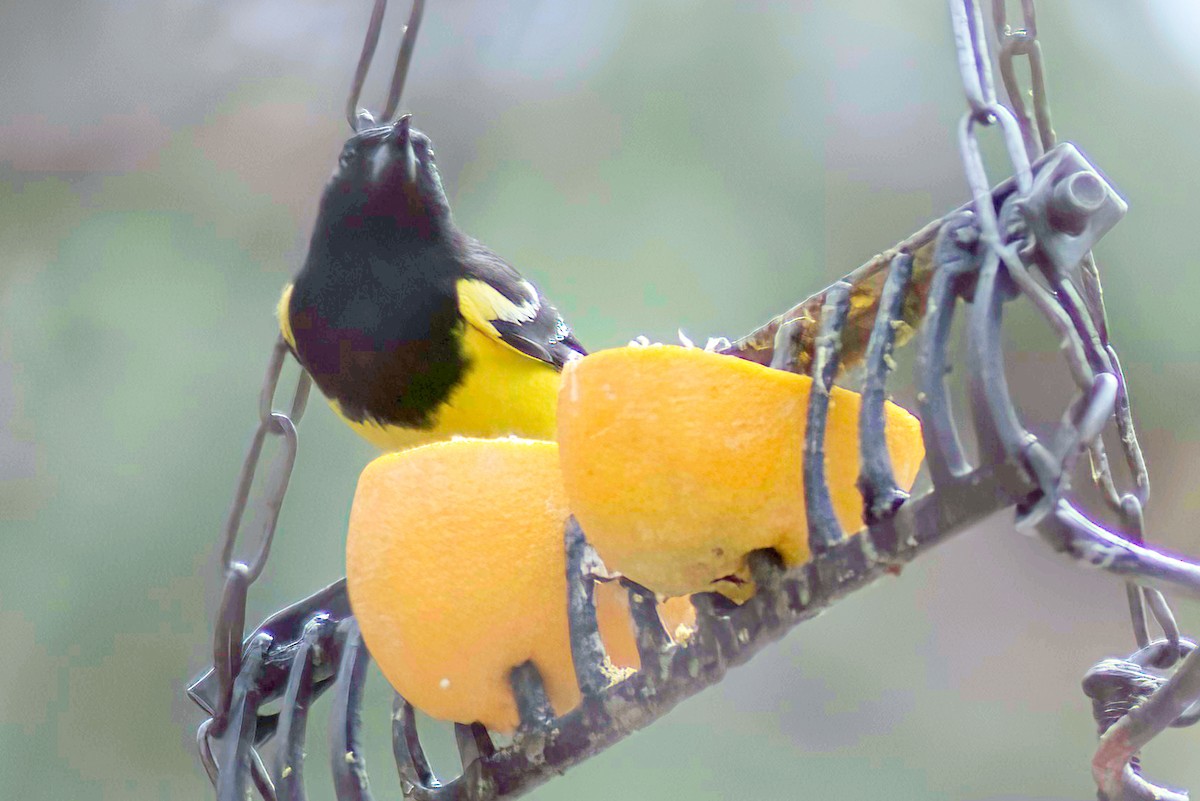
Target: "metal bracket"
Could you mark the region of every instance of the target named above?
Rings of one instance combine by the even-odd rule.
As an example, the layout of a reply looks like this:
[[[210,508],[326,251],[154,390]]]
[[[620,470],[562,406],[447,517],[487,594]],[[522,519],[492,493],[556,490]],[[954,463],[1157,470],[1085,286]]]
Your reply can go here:
[[[1105,234],[1119,222],[1128,210],[1127,204],[1099,171],[1073,146],[1065,144],[1057,146],[1043,158],[1034,176],[1031,193],[1021,200],[1022,218],[1030,235],[1034,259],[1049,276],[1076,279],[1083,260]]]

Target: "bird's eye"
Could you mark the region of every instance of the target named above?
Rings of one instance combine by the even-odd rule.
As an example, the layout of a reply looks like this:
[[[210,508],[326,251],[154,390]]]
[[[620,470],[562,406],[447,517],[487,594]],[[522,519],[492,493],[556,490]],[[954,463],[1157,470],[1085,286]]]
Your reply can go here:
[[[339,167],[344,168],[348,167],[354,156],[354,151],[351,149],[344,149],[339,158]]]

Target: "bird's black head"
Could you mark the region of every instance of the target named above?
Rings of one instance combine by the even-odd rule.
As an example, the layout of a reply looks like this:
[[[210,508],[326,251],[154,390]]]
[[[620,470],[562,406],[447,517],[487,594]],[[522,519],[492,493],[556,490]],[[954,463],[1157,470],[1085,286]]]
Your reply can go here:
[[[329,226],[353,229],[369,229],[374,235],[394,235],[404,238],[433,239],[451,231],[450,210],[436,165],[430,140],[426,135],[411,127],[409,114],[392,124],[369,128],[356,134],[346,142],[321,202],[321,215]]]

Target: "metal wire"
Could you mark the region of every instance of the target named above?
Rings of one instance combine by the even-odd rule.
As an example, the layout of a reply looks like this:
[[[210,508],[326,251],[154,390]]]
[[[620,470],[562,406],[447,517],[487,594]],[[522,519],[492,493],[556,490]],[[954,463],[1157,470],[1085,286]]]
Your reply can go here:
[[[375,0],[364,43],[356,68],[346,106],[346,116],[352,130],[357,133],[367,128],[392,122],[401,99],[424,10],[425,0],[414,0],[403,35],[385,104],[380,114],[375,114],[364,108],[359,108],[359,100],[377,47],[388,0]]]

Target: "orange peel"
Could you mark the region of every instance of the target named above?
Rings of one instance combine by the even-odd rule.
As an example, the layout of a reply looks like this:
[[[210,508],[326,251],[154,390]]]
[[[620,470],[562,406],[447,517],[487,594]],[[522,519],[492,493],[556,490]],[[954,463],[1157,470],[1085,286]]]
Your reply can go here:
[[[580,703],[569,643],[564,532],[568,514],[556,443],[514,439],[458,439],[380,456],[363,469],[352,506],[347,547],[347,577],[350,600],[368,649],[393,687],[413,705],[435,718],[460,722],[480,721],[495,732],[511,732],[519,721],[509,682],[512,668],[531,659],[539,669],[555,712],[565,713]],[[597,618],[615,676],[638,667],[636,646],[624,590],[617,582],[596,585]],[[674,601],[665,619],[669,626],[687,622],[682,603]]]
[[[742,601],[753,593],[744,557],[754,549],[775,548],[790,567],[809,560],[802,479],[803,443],[811,378],[694,348],[656,345],[603,350],[566,365],[559,398],[558,433],[563,479],[572,512],[608,567],[660,594],[672,596],[715,590]],[[861,395],[835,387],[830,398],[825,447],[825,469],[837,518],[847,533],[862,528],[862,498],[855,484],[859,473],[858,424]],[[907,490],[914,482],[924,456],[919,420],[889,401],[885,408],[886,439],[898,485]]]

